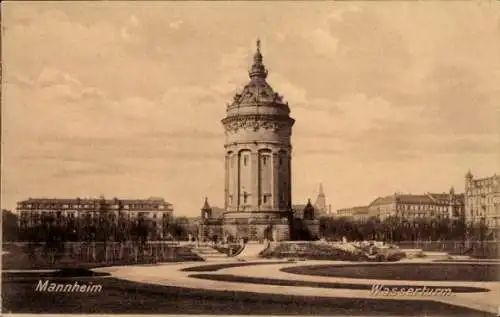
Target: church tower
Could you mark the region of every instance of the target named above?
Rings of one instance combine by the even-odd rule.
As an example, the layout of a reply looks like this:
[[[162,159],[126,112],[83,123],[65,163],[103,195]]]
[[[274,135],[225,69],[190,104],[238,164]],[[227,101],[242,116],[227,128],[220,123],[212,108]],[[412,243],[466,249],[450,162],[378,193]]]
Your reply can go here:
[[[321,184],[320,182],[318,195],[316,199],[315,204],[314,206],[318,214],[318,215],[323,216],[327,214],[326,196],[325,195],[322,183]]]
[[[252,67],[249,72],[250,81],[245,85],[241,93],[237,93],[231,103],[227,105],[227,115],[222,121],[225,133],[225,210],[223,228],[231,236],[247,237],[251,240],[256,239],[268,238],[265,232],[273,232],[274,237],[278,236],[280,240],[289,240],[289,221],[291,217],[291,160],[292,148],[291,141],[292,127],[295,121],[290,115],[290,109],[287,102],[266,82],[268,72],[263,63],[263,57],[260,50],[260,43],[258,39]]]

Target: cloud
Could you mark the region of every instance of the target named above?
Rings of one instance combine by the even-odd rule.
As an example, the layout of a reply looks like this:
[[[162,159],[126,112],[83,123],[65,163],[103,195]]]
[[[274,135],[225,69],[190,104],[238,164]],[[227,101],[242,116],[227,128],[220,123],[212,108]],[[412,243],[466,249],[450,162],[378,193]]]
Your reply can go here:
[[[199,140],[206,139],[210,139],[223,140],[224,134],[221,127],[220,132],[215,132],[207,130],[203,131],[195,128],[188,130],[184,130],[160,131],[156,131],[144,134],[139,136],[141,138],[150,139],[148,140],[155,139],[194,139]]]
[[[316,111],[321,111],[331,115],[335,115],[340,113],[341,109],[332,102],[331,100],[323,98],[317,98],[311,97],[306,89],[294,83],[284,76],[279,73],[273,73],[272,78],[268,81],[275,90],[277,92],[284,97],[285,100],[290,102],[291,112],[295,111],[295,109],[302,109]]]
[[[38,78],[37,83],[40,87],[48,87],[56,85],[65,85],[77,87],[81,87],[80,81],[68,74],[55,69],[44,68],[40,74]]]
[[[102,99],[105,94],[95,87],[86,87],[76,78],[67,73],[54,69],[48,68],[44,68],[37,79],[36,84],[39,89],[37,92],[48,96],[62,99],[59,101],[81,101],[87,99]]]
[[[434,135],[436,134],[423,133],[417,139],[420,144],[420,147],[426,152],[436,154],[449,154],[454,153],[463,155],[472,153],[475,154],[498,154],[499,139],[497,135],[472,134],[468,135],[444,134]]]
[[[81,58],[83,59],[99,55],[99,51],[115,43],[115,32],[109,24],[104,21],[92,24],[88,26],[78,23],[72,22],[63,11],[55,9],[48,9],[34,5],[11,5],[12,13],[8,14],[6,19],[9,24],[9,28],[5,34],[5,38],[9,41],[9,45],[5,47],[5,56],[9,58],[14,54],[19,51],[27,38],[29,38],[30,42],[29,46],[24,46],[25,50],[29,47],[36,47],[37,59],[41,61],[54,61],[54,59],[60,59],[58,63]],[[29,65],[34,63],[29,63],[29,54],[17,55],[15,61],[22,61]],[[60,45],[51,45],[58,43]]]
[[[29,145],[32,150],[29,155],[23,156],[45,159],[55,159],[59,157],[61,161],[67,160],[89,162],[107,162],[113,157],[113,161],[149,159],[155,159],[159,158],[168,160],[179,158],[190,158],[194,159],[207,158],[211,159],[217,157],[221,160],[223,153],[223,135],[210,135],[200,132],[189,132],[185,135],[178,131],[169,133],[151,133],[139,134],[128,137],[97,137],[81,136],[77,137],[59,136],[48,136],[38,139],[44,146]],[[133,164],[141,164],[141,161],[134,161]],[[200,144],[201,140],[205,140],[204,144]]]
[[[129,20],[131,25],[136,27],[140,25],[140,23],[139,18],[135,15],[131,15]]]
[[[294,157],[300,157],[300,158],[312,156],[320,156],[329,157],[335,156],[337,157],[345,155],[345,151],[340,149],[331,148],[325,147],[317,147],[319,148],[311,147],[301,147],[300,144],[295,147],[294,153]]]
[[[305,30],[300,34],[305,40],[311,44],[311,48],[319,55],[329,58],[334,58],[339,48],[339,38],[333,35],[330,29],[332,24],[337,23],[343,23],[345,15],[351,12],[356,12],[361,11],[356,5],[345,5],[345,6],[328,10],[327,13],[323,19],[319,19],[317,28]]]
[[[500,127],[498,124],[499,115],[498,100],[500,100],[500,90],[490,91],[482,91],[481,81],[476,73],[464,67],[443,65],[434,69],[426,78],[426,82],[428,86],[427,94],[420,99],[426,102],[425,112],[424,113],[429,121],[429,125],[428,130],[436,132],[466,134],[485,133],[496,134],[500,133]]]
[[[332,56],[336,53],[338,48],[339,40],[333,37],[327,30],[318,28],[312,31],[309,35],[311,41],[315,52],[319,54],[328,56]]]
[[[176,20],[169,23],[170,28],[174,29],[178,29],[182,26],[183,22],[183,21],[180,20]]]
[[[343,205],[411,185],[421,190],[462,182],[463,171],[470,167],[486,175],[497,166],[498,109],[500,70],[500,42],[496,41],[500,16],[485,4],[393,3],[378,4],[317,2],[307,6],[276,3],[242,7],[224,3],[196,6],[179,4],[150,6],[141,4],[117,7],[91,3],[46,5],[8,3],[3,17],[6,30],[4,34],[5,86],[2,132],[4,146],[2,172],[8,204],[31,195],[80,195],[91,192],[137,196],[155,194],[174,198],[179,213],[198,213],[199,203],[193,203],[192,197],[223,197],[223,129],[220,123],[227,102],[246,84],[257,37],[261,38],[265,64],[269,69],[269,82],[290,104],[292,117],[296,119],[292,137],[294,149],[294,197],[303,197],[323,179],[335,194],[334,203]],[[360,184],[359,179],[365,179],[353,194],[351,188]]]
[[[54,170],[52,176],[56,178],[66,179],[71,178],[77,178],[81,176],[93,177],[97,180],[100,178],[112,175],[118,175],[123,174],[128,172],[128,168],[115,162],[110,163],[106,164],[104,162],[92,163],[84,163],[84,164],[76,162],[67,162],[64,164],[58,164]]]
[[[6,85],[11,86],[13,85],[22,88],[31,88],[35,85],[35,81],[30,78],[27,76],[20,74],[9,74],[11,73],[7,71],[4,71],[4,76]]]

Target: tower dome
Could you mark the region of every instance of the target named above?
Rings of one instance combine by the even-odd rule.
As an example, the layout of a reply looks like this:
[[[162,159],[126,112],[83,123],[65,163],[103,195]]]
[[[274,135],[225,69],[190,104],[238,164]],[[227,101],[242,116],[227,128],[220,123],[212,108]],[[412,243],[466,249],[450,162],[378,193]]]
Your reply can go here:
[[[271,86],[267,82],[268,71],[263,63],[263,57],[260,50],[260,41],[257,39],[257,48],[253,58],[253,63],[249,72],[250,81],[245,85],[240,93],[235,94],[232,102],[228,105],[227,112],[228,117],[244,114],[267,114],[288,116],[290,112],[288,104],[279,93],[275,92]]]
[[[472,175],[470,168],[465,176],[466,179],[472,179],[473,177],[473,173]]]
[[[208,202],[208,198],[206,196],[204,202],[204,203],[201,209],[201,213],[202,219],[204,219],[211,218],[212,214],[212,209],[209,204]]]

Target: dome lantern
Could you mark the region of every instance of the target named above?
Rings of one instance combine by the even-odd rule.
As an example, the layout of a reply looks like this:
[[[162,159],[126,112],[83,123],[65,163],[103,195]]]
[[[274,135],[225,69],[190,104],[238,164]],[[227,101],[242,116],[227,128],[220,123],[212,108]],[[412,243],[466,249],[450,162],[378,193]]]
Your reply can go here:
[[[260,49],[260,39],[257,39],[256,44],[256,51],[253,58],[253,64],[249,73],[250,78],[253,80],[258,80],[260,79],[265,80],[267,77],[268,72],[263,63],[263,58]]]

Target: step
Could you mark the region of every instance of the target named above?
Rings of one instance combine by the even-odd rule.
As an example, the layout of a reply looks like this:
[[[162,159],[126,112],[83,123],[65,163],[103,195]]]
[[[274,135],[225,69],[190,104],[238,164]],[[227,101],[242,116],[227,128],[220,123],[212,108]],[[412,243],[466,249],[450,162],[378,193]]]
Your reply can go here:
[[[222,257],[226,258],[227,256],[223,254],[219,254],[221,255],[215,255],[205,256],[207,255],[201,257],[207,258],[211,258]]]
[[[193,251],[200,253],[215,254],[217,254],[222,253],[218,251],[213,249],[212,249],[193,249]]]
[[[219,251],[212,249],[193,249],[199,252],[213,252],[220,253]]]
[[[225,253],[215,252],[211,252],[197,251],[193,251],[199,254],[208,254],[206,255],[215,254],[223,254]]]
[[[235,261],[234,258],[228,257],[224,257],[226,258],[209,258],[203,259],[207,262],[233,262]]]

